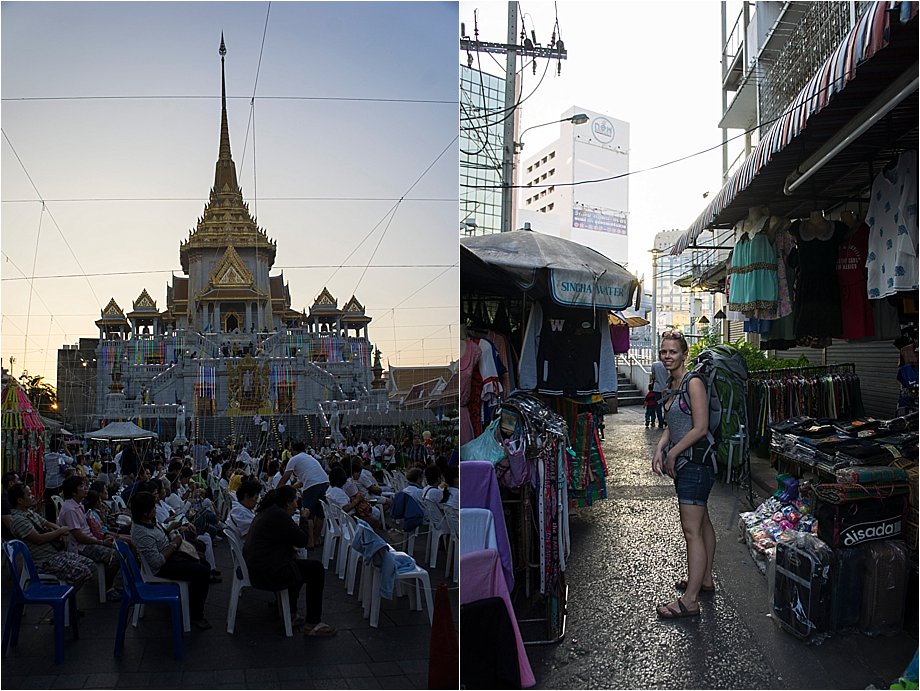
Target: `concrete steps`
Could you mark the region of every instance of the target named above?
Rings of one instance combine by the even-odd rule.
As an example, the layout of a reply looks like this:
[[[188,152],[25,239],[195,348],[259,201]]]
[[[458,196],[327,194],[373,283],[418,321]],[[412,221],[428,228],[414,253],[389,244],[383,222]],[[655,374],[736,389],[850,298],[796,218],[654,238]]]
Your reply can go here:
[[[618,406],[635,406],[644,404],[645,395],[647,392],[641,391],[630,381],[628,377],[621,372],[618,372],[618,381],[617,402]]]

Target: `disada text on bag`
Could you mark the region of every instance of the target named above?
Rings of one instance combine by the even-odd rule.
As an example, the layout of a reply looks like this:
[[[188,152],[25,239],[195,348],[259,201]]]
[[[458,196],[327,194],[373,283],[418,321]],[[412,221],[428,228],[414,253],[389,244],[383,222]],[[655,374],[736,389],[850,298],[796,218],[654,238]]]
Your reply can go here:
[[[901,518],[894,518],[853,525],[843,529],[840,536],[844,546],[853,546],[868,541],[896,537],[901,534],[902,526]]]

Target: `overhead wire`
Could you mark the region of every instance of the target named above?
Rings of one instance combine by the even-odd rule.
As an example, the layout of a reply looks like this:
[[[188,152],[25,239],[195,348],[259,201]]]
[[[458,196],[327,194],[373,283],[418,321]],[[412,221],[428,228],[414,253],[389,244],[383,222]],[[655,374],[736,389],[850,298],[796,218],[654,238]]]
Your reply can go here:
[[[219,100],[221,96],[198,95],[101,95],[99,96],[70,96],[48,97],[6,97],[0,98],[0,102],[59,101],[125,100]],[[391,103],[457,105],[458,100],[440,99],[364,97],[298,96],[260,96],[261,100],[323,101],[348,102]],[[236,96],[228,95],[226,99],[249,99],[249,96]]]
[[[721,148],[726,144],[771,125],[800,108],[804,107],[804,104],[792,104],[789,109],[778,115],[713,146],[669,161],[644,168],[619,174],[595,179],[527,185],[472,185],[461,183],[461,187],[477,189],[538,189],[552,186],[559,187],[572,187],[610,181],[620,179],[670,166]],[[823,92],[835,87],[835,82],[845,78],[845,74],[809,96],[809,102]]]

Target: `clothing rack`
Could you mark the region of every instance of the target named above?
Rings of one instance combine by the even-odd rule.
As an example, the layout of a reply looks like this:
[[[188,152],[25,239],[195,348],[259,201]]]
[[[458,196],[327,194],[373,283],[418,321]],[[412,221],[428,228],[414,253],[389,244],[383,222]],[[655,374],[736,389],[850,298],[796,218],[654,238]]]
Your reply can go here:
[[[838,364],[817,365],[813,365],[785,368],[758,370],[749,371],[749,379],[772,379],[790,375],[801,376],[818,376],[826,374],[847,373],[854,374],[856,370],[854,363],[836,363]]]
[[[818,418],[856,418],[864,414],[859,378],[852,363],[753,371],[748,388],[748,415],[751,422],[750,439],[753,446],[766,447],[770,439],[769,424],[800,415],[805,415]]]
[[[848,373],[855,374],[856,370],[854,363],[837,363],[839,364],[815,365],[775,369],[755,370],[749,372],[749,379],[773,379],[791,375],[802,376],[817,376],[827,374]]]

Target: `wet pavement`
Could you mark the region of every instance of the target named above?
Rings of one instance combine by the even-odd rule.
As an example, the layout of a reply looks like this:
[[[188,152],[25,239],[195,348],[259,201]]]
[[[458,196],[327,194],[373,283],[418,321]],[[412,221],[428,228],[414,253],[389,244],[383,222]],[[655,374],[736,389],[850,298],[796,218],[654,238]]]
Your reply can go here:
[[[738,541],[738,512],[748,510],[745,491],[717,484],[708,505],[718,540],[714,570],[717,593],[701,597],[702,616],[675,621],[659,621],[654,606],[678,595],[672,584],[685,576],[685,552],[672,480],[651,474],[650,461],[661,432],[644,428],[643,408],[622,408],[618,414],[607,416],[604,450],[609,470],[607,485],[609,499],[572,512],[572,553],[567,567],[568,609],[566,636],[559,644],[527,647],[539,688],[719,689],[822,688],[847,689],[886,688],[898,678],[917,649],[917,632],[890,637],[869,637],[858,633],[832,636],[818,645],[804,643],[779,629],[770,618],[766,579],[754,563],[747,548]],[[770,478],[769,469],[759,460],[758,476]]]
[[[63,665],[54,665],[54,647],[49,608],[26,606],[18,645],[3,659],[0,682],[3,689],[38,688],[262,689],[271,688],[316,689],[427,689],[431,628],[425,611],[410,611],[407,597],[382,601],[379,628],[371,628],[355,595],[347,595],[344,582],[336,577],[334,570],[326,572],[323,619],[339,630],[333,638],[309,638],[295,630],[293,638],[286,638],[271,592],[246,588],[240,601],[234,635],[226,633],[227,613],[231,587],[231,558],[226,541],[214,544],[217,563],[224,575],[222,584],[212,585],[204,611],[214,629],[184,634],[184,659],[180,662],[173,660],[168,609],[161,606],[148,607],[137,630],[129,625],[122,659],[112,657],[119,603],[99,604],[94,581],[78,592],[78,606],[86,612],[79,622],[80,640],[73,640],[69,628],[65,633],[65,659]],[[444,578],[446,551],[440,549],[437,569],[429,569],[433,589],[440,583],[448,583],[453,621],[458,622],[459,602],[457,585]],[[8,570],[3,567],[3,619],[4,623],[11,589]],[[415,558],[421,564],[424,547],[418,544]],[[299,605],[303,611],[304,597],[302,592]]]

